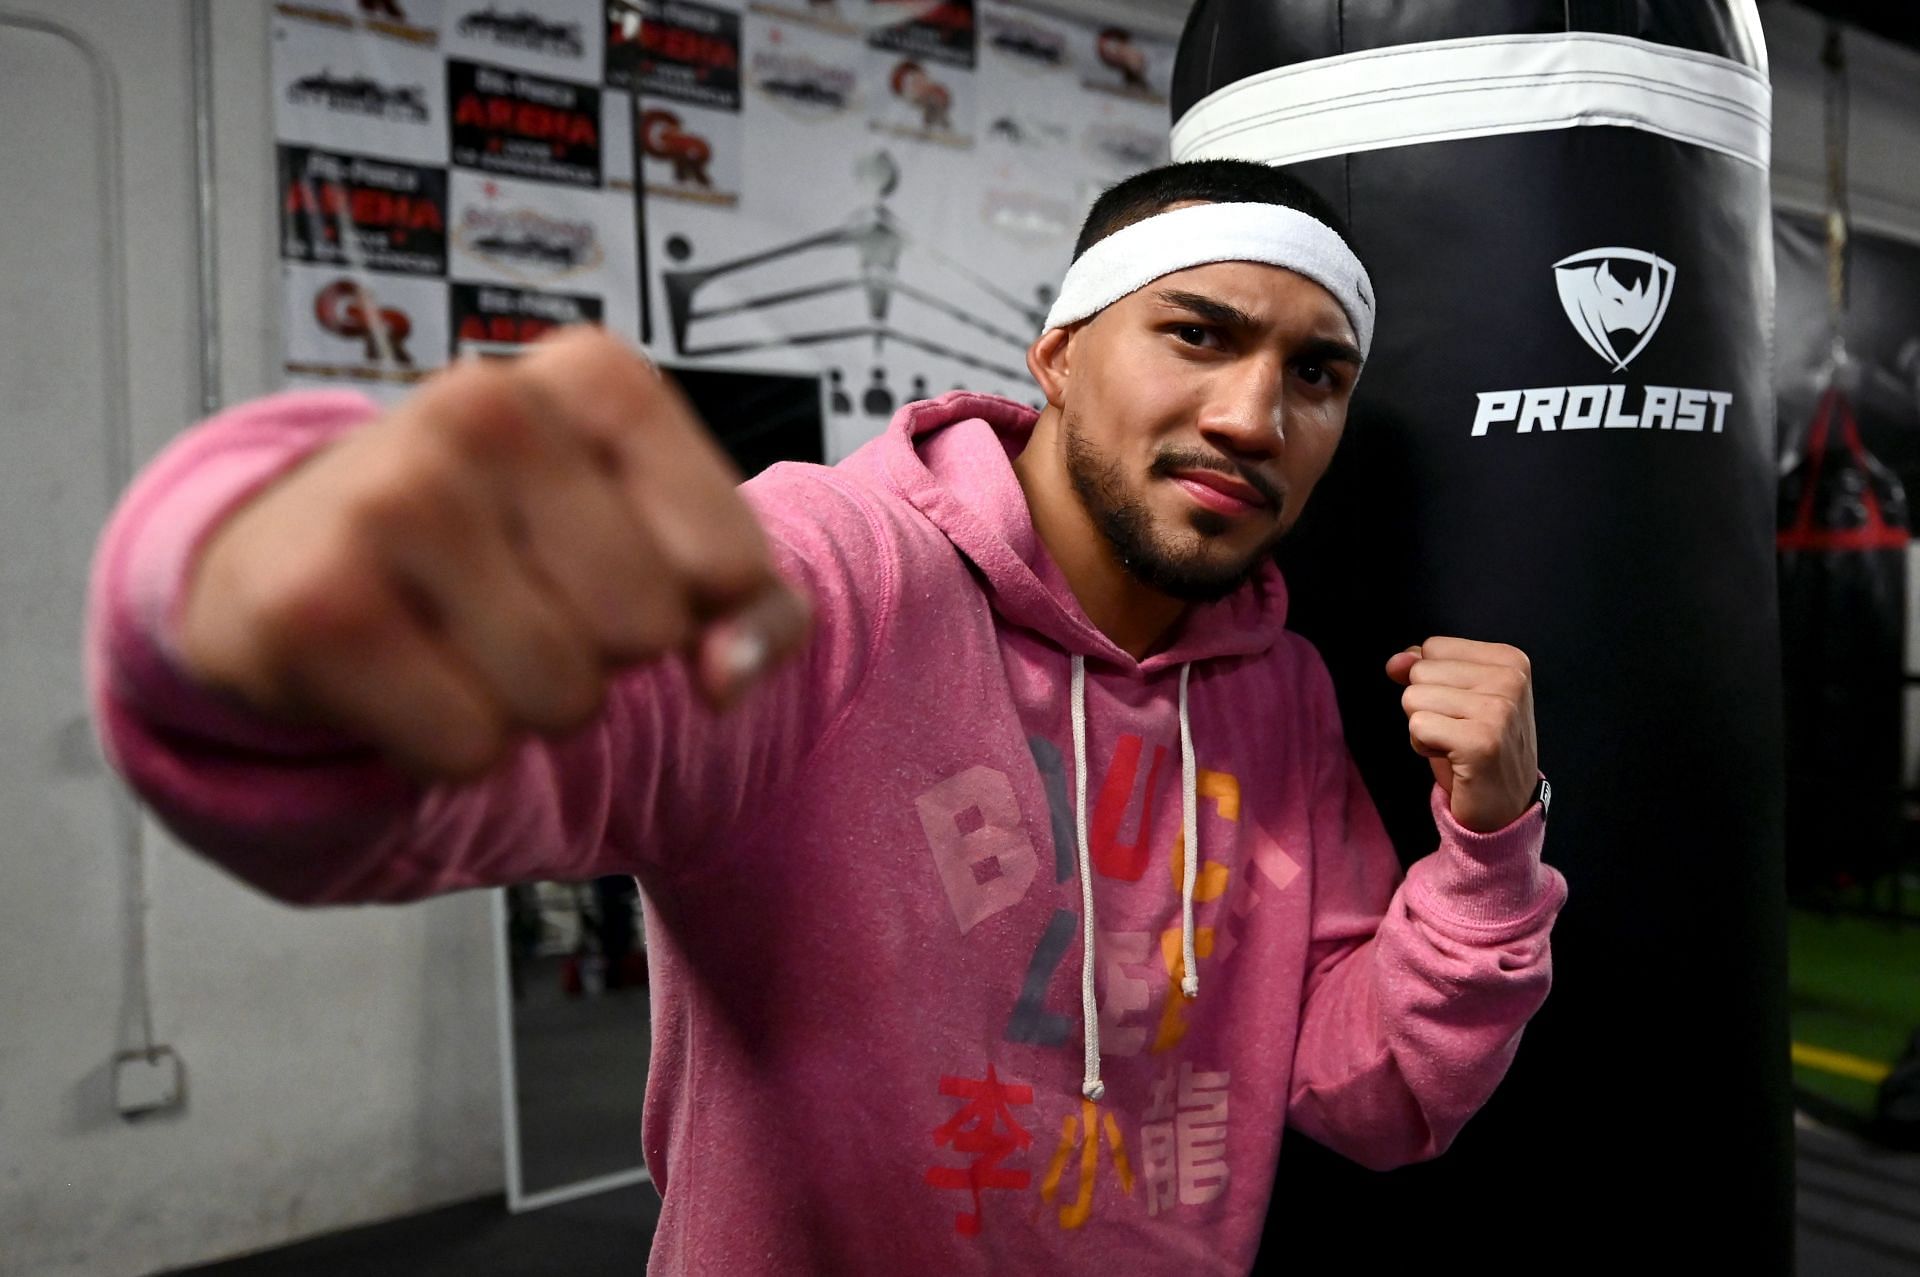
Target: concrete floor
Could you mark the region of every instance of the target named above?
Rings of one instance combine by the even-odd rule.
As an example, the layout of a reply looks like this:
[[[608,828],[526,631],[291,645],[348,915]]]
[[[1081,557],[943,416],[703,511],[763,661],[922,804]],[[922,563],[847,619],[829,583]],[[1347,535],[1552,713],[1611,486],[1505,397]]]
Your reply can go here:
[[[230,1261],[183,1271],[201,1277],[631,1277],[643,1270],[660,1204],[650,1185],[641,1185],[512,1216],[503,1198],[488,1198]],[[526,1191],[533,1192],[631,1167],[638,1162],[640,1108],[648,1041],[645,992],[637,989],[597,998],[563,997],[557,964],[548,959],[527,973],[516,1015]],[[1799,1277],[1920,1277],[1920,1154],[1889,1153],[1803,1115],[1796,1121],[1798,1193],[1797,1265]]]
[[[239,1260],[183,1271],[201,1277],[516,1277],[632,1277],[641,1271],[660,1204],[650,1188],[641,1185],[516,1216],[507,1215],[503,1199],[493,1198],[333,1236]],[[1891,1154],[1803,1120],[1799,1130],[1798,1277],[1920,1277],[1920,1154]]]
[[[644,1271],[660,1200],[646,1184],[514,1215],[508,1214],[504,1197],[486,1198],[395,1221],[336,1234],[256,1255],[176,1272],[176,1277],[421,1277],[634,1277]]]
[[[1915,1277],[1920,1274],[1920,1154],[1884,1151],[1802,1117],[1797,1122],[1797,1245],[1800,1277]]]

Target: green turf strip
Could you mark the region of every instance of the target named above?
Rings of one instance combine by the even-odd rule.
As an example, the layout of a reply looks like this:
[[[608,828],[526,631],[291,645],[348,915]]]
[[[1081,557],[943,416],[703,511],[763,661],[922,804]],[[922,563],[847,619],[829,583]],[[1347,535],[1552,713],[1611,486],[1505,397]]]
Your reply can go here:
[[[1896,1059],[1920,1021],[1920,926],[1794,911],[1789,915],[1789,975],[1791,1024],[1794,1041],[1887,1064]],[[1863,1115],[1871,1111],[1876,1087],[1872,1084],[1804,1067],[1794,1068],[1795,1083]]]

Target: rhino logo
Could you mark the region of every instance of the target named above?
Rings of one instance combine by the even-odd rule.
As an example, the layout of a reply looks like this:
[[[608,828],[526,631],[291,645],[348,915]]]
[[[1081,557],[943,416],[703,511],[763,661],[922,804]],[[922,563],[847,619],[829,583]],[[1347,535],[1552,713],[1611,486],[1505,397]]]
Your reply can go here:
[[[1643,250],[1611,246],[1574,254],[1554,264],[1556,286],[1567,316],[1585,343],[1612,365],[1612,371],[1621,371],[1647,346],[1662,321],[1672,295],[1676,270],[1671,262]],[[1631,263],[1646,273],[1630,286],[1621,282],[1612,271],[1613,263]],[[1616,350],[1611,334],[1618,331],[1633,333],[1639,340],[1623,356]]]

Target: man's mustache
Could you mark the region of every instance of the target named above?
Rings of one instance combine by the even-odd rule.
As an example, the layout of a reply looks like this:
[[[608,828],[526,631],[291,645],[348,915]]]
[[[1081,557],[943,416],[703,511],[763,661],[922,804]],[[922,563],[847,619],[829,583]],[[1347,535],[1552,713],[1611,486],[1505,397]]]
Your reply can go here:
[[[1236,464],[1224,457],[1203,450],[1172,448],[1159,453],[1149,467],[1149,472],[1156,477],[1167,478],[1181,471],[1207,470],[1238,478],[1257,490],[1275,512],[1283,509],[1286,493],[1285,486],[1259,472]]]

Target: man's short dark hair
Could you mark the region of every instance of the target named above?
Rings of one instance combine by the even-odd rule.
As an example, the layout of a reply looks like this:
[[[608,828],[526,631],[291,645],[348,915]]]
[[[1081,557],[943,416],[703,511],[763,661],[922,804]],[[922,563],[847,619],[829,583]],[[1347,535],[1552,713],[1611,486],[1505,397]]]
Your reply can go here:
[[[1293,208],[1327,224],[1345,240],[1349,239],[1344,222],[1324,198],[1298,179],[1270,165],[1244,160],[1213,159],[1177,163],[1151,169],[1123,180],[1100,195],[1091,208],[1081,230],[1073,255],[1076,261],[1091,245],[1122,229],[1184,201],[1267,203]]]

